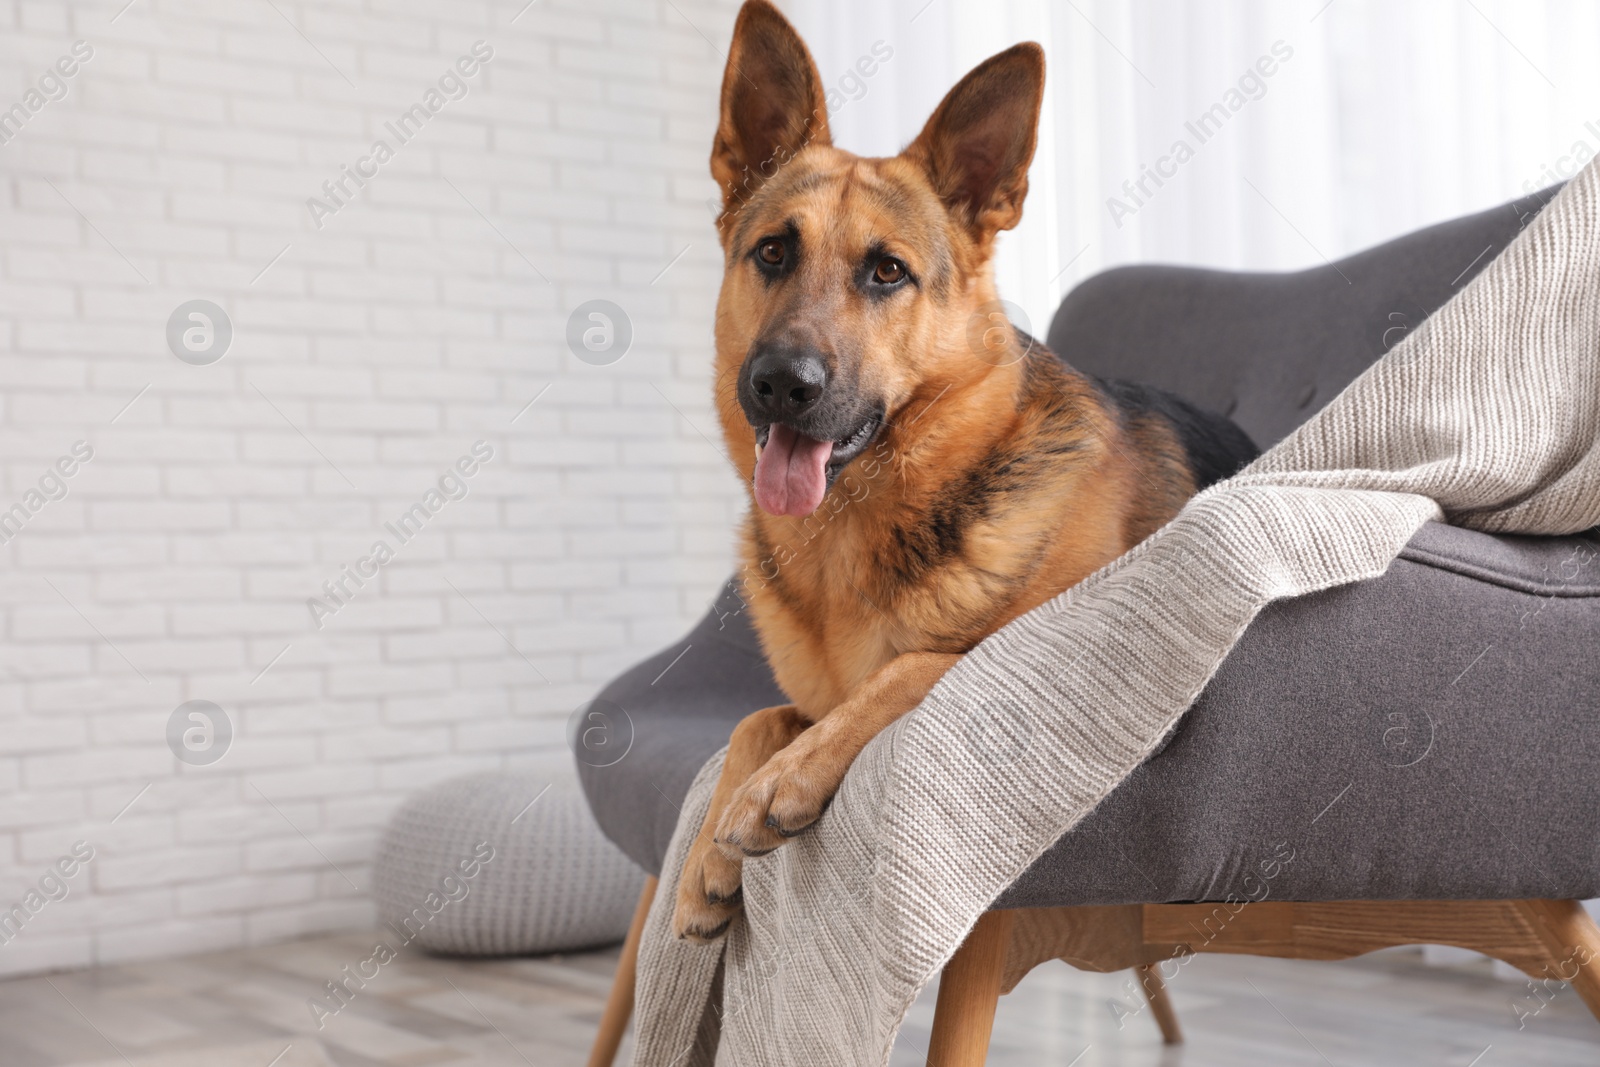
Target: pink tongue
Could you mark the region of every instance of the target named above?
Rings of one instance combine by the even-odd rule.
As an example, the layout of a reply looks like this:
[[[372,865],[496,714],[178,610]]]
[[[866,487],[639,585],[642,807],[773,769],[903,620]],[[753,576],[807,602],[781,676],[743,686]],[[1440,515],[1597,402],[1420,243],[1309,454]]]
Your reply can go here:
[[[826,465],[832,453],[832,442],[815,440],[780,424],[773,424],[766,444],[757,461],[754,478],[755,499],[759,507],[770,514],[802,517],[811,514],[820,505],[826,490]]]

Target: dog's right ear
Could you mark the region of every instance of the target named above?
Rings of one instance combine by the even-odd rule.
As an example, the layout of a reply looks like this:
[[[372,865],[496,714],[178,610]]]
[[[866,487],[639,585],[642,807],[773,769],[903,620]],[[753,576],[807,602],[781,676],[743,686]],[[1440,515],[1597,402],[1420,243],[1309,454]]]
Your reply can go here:
[[[1044,52],[1037,44],[1029,42],[1015,45],[983,62],[951,89],[904,156],[920,164],[953,215],[982,243],[987,244],[998,230],[1010,229],[1019,223],[1028,187],[1028,170],[1034,153],[1045,82]]]
[[[768,0],[746,0],[735,24],[721,91],[721,114],[711,156],[711,171],[720,188],[724,209],[718,220],[719,229],[766,179],[809,144],[831,144],[821,75],[806,45],[783,15]]]

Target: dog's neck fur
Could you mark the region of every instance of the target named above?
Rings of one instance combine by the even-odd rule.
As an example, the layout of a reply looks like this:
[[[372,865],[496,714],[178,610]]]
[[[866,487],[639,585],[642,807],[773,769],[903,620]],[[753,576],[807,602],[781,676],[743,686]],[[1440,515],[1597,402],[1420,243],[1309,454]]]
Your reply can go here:
[[[952,381],[928,381],[897,411],[875,445],[843,471],[816,512],[804,519],[771,516],[752,504],[746,530],[743,587],[779,682],[802,707],[823,710],[878,666],[906,650],[964,652],[992,630],[1036,604],[1025,598],[1029,578],[1057,548],[1064,508],[1121,519],[1121,503],[1094,497],[1099,479],[1040,479],[1036,487],[1013,489],[985,465],[1050,451],[1044,437],[1064,431],[1040,410],[1047,397],[1092,396],[1092,386],[1040,346],[1023,352],[1013,337],[1010,359]],[[1087,405],[1071,431],[1074,455],[1059,460],[1094,468],[1110,451],[1106,438],[1117,430],[1099,406]],[[1121,531],[1107,528],[1086,540],[1080,572],[1085,575],[1122,551]],[[833,677],[797,677],[788,661],[812,667],[825,663]],[[1069,490],[1080,480],[1087,487],[1080,495]]]

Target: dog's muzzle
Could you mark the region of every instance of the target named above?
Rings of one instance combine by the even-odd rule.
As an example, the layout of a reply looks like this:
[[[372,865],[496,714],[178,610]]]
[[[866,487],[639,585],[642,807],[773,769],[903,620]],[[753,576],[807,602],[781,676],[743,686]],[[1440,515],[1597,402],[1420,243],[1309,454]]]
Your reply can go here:
[[[867,400],[831,373],[826,360],[814,349],[768,343],[754,348],[741,369],[738,393],[741,408],[756,432],[756,466],[753,488],[757,506],[771,514],[798,517],[812,514],[841,470],[869,446],[883,425],[883,405]]]

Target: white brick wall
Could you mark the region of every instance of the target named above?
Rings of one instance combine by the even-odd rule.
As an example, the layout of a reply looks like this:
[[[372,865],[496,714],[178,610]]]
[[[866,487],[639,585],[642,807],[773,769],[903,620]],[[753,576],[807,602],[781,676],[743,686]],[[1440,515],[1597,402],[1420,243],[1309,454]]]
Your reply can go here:
[[[409,0],[226,3],[183,0],[0,2],[0,110],[15,104],[81,38],[94,54],[0,151],[0,512],[12,505],[79,439],[95,454],[0,552],[0,908],[8,908],[81,838],[98,854],[0,953],[0,974],[230,946],[369,922],[368,859],[385,816],[410,789],[471,769],[536,768],[566,775],[565,717],[613,673],[681,632],[726,574],[738,493],[717,451],[707,396],[717,264],[706,169],[722,57],[734,0],[536,0],[467,5]],[[469,486],[318,632],[305,605],[481,438],[496,451]],[[480,39],[494,58],[319,231],[304,204]],[[617,301],[634,323],[632,351],[608,368],[582,364],[564,346],[568,311],[593,297]],[[164,741],[169,714],[191,698],[221,704],[236,730],[230,751],[210,767],[180,764]],[[222,305],[235,328],[228,354],[210,367],[180,363],[165,344],[168,314],[196,297]]]

